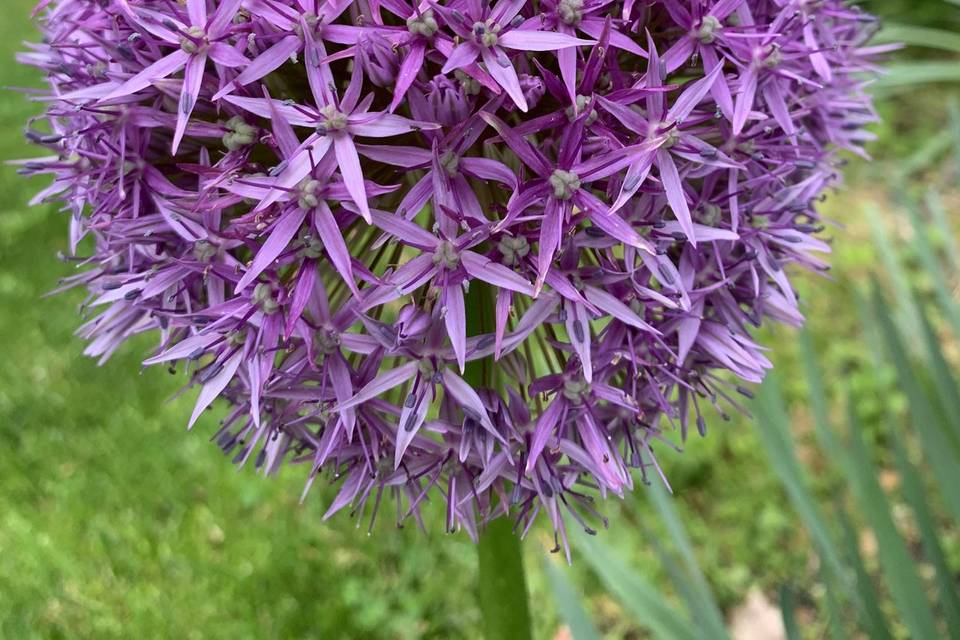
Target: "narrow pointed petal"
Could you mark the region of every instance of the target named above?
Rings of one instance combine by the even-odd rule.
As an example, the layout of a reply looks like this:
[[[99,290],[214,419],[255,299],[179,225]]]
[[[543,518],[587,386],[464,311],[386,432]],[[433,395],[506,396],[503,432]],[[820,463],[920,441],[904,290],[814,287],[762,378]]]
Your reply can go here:
[[[334,394],[340,407],[338,411],[348,439],[352,439],[356,421],[356,411],[352,408],[343,408],[351,399],[354,394],[349,367],[341,354],[336,353],[324,357],[324,362],[330,370],[329,377],[334,390]]]
[[[496,130],[510,148],[522,161],[539,175],[543,177],[549,176],[552,170],[549,164],[542,154],[537,150],[524,138],[518,134],[502,120],[490,113],[482,111],[479,116]]]
[[[461,252],[460,258],[465,270],[473,277],[498,287],[524,294],[533,297],[534,287],[522,277],[514,271],[499,263],[494,262],[472,251]]]
[[[269,100],[262,98],[253,98],[230,95],[224,98],[225,101],[240,107],[258,116],[266,118],[273,118],[278,115],[282,117],[290,124],[298,126],[316,127],[316,119],[306,114],[311,110],[305,107],[301,108],[276,100]]]
[[[327,520],[339,511],[353,502],[359,493],[362,487],[362,482],[366,474],[362,467],[358,466],[350,474],[341,487],[339,492],[323,516],[323,520]]]
[[[516,105],[521,111],[526,112],[528,108],[516,71],[508,58],[505,60],[506,64],[502,64],[500,59],[489,49],[482,50],[482,57],[488,72],[494,79],[507,93]]]
[[[734,112],[733,129],[735,135],[739,135],[743,130],[747,121],[755,99],[758,81],[758,73],[756,67],[751,65],[742,78],[740,91],[735,100]]]
[[[350,131],[353,135],[380,138],[390,137],[414,131],[434,130],[439,128],[439,124],[416,121],[392,114],[386,113],[380,113],[375,115],[356,120],[351,120]]]
[[[446,74],[469,65],[476,61],[480,55],[478,48],[473,42],[463,42],[455,47],[442,68],[442,73]]]
[[[423,65],[426,51],[426,44],[417,40],[410,48],[402,63],[396,79],[393,98],[389,107],[389,111],[393,112],[402,101]]]
[[[188,121],[196,104],[200,92],[206,60],[206,54],[199,54],[194,56],[187,62],[182,89],[179,102],[178,115],[171,151],[172,155],[176,155],[187,126]]]
[[[220,0],[214,14],[211,18],[210,23],[207,28],[208,33],[218,36],[224,32],[236,17],[241,4],[245,0]]]
[[[352,139],[345,135],[334,136],[334,148],[339,166],[344,182],[353,202],[357,205],[360,214],[367,223],[371,223],[371,216],[364,183],[364,178],[357,151]]]
[[[472,387],[460,377],[446,369],[443,373],[443,383],[445,388],[464,411],[479,422],[486,429],[499,439],[503,439],[493,425],[480,397]]]
[[[125,82],[102,98],[105,101],[133,94],[149,86],[154,82],[167,77],[185,67],[191,55],[181,50],[177,50],[154,63]]]
[[[290,57],[302,47],[301,41],[297,36],[291,35],[278,41],[248,64],[239,75],[217,92],[211,99],[215,102],[234,91],[238,87],[242,87],[260,79],[277,69],[290,59]]]
[[[445,305],[443,311],[444,322],[461,374],[465,369],[466,345],[466,319],[464,298],[462,288],[458,284],[445,287],[442,297]]]
[[[636,328],[659,336],[661,332],[646,322],[629,307],[614,296],[607,292],[587,284],[584,288],[584,295],[589,302],[622,322]]]
[[[538,418],[534,430],[526,465],[526,473],[531,473],[543,450],[551,437],[558,432],[561,425],[561,421],[566,411],[566,404],[560,396],[552,401]]]
[[[680,175],[669,151],[662,150],[657,153],[657,165],[660,170],[660,176],[669,204],[688,239],[692,245],[696,246],[696,237],[689,208]]]
[[[498,40],[499,45],[512,49],[530,51],[551,51],[580,46],[591,46],[597,43],[591,40],[587,40],[563,33],[544,31],[535,31],[523,29],[515,29],[501,35]]]
[[[534,289],[534,295],[538,295],[551,268],[552,262],[558,248],[562,214],[560,207],[552,200],[547,205],[541,226],[538,247],[537,265],[538,277]]]
[[[207,21],[206,0],[186,0],[188,16],[192,25],[199,26],[205,26]]]
[[[339,403],[335,410],[341,411],[356,407],[410,380],[417,372],[419,363],[414,361],[384,372],[372,380],[362,388],[348,401]]]
[[[426,383],[426,389],[422,392],[423,396],[418,398],[412,391],[407,400],[413,400],[413,406],[409,407],[406,401],[397,425],[397,435],[394,456],[394,469],[398,469],[403,461],[404,454],[423,424],[427,416],[427,412],[434,401],[433,383]]]
[[[566,312],[566,329],[570,343],[579,357],[584,378],[588,383],[592,381],[591,333],[590,329],[589,318],[583,306],[578,304],[567,302],[565,306]]]
[[[495,312],[495,333],[494,360],[500,360],[503,343],[503,339],[511,307],[513,295],[512,292],[506,289],[501,289],[497,293]]]
[[[668,122],[683,123],[694,109],[711,91],[722,71],[722,67],[717,66],[701,79],[691,84],[677,99],[668,112],[666,118]]]
[[[291,297],[284,333],[287,338],[293,333],[294,327],[299,320],[308,303],[310,297],[313,293],[317,275],[317,263],[313,260],[303,260]]]
[[[342,234],[330,209],[326,202],[321,202],[314,213],[314,226],[327,252],[330,261],[355,297],[360,298],[360,294],[355,282],[352,267],[352,260],[348,249],[343,239]]]
[[[209,380],[204,383],[188,423],[188,428],[192,428],[202,413],[226,387],[228,383],[232,380],[243,360],[243,352],[239,350],[224,363],[220,371]]]
[[[234,289],[238,293],[244,289],[269,267],[273,262],[287,247],[299,230],[306,216],[306,211],[299,208],[290,210],[281,217],[274,226],[268,238],[260,248],[250,266]]]
[[[210,57],[217,63],[224,66],[233,68],[240,67],[247,67],[251,61],[233,47],[226,44],[218,42],[211,45],[208,51]]]

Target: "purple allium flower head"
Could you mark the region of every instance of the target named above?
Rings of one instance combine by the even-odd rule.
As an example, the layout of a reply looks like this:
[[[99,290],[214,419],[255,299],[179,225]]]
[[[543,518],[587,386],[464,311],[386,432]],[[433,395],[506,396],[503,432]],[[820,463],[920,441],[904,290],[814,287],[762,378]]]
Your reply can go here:
[[[88,288],[87,354],[105,359],[130,337],[147,331],[159,335],[159,347],[146,364],[181,362],[200,393],[189,425],[219,397],[230,406],[214,439],[234,461],[274,474],[284,463],[303,463],[310,486],[318,477],[340,486],[327,515],[348,507],[374,520],[383,495],[394,498],[398,521],[414,515],[431,495],[447,503],[446,529],[464,528],[473,537],[486,520],[509,514],[524,533],[542,511],[565,547],[567,525],[601,521],[593,500],[632,488],[631,469],[664,477],[653,450],[684,440],[691,422],[704,434],[704,405],[738,407],[731,390],[750,393],[735,381],[758,382],[770,364],[749,332],[767,317],[790,325],[803,322],[785,265],[827,268],[817,255],[828,251],[814,203],[837,177],[837,149],[863,153],[864,125],[876,119],[863,88],[878,49],[865,46],[873,20],[841,0],[457,0],[411,4],[405,0],[44,0],[38,9],[46,37],[20,60],[44,70],[50,83],[46,129],[28,133],[52,155],[26,163],[23,171],[55,178],[35,201],[58,200],[70,214],[71,251],[87,236],[80,272],[64,283]]]

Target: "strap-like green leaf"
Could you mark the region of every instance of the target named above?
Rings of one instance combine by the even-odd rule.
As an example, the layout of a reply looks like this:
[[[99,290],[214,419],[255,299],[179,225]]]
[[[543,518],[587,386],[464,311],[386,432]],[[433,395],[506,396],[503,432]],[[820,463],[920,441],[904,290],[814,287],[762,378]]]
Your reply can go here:
[[[600,636],[587,613],[582,606],[580,597],[568,579],[564,570],[548,557],[544,557],[543,565],[556,600],[561,618],[570,630],[573,640],[599,640]]]
[[[878,322],[887,352],[896,367],[900,387],[908,397],[908,407],[912,422],[917,431],[924,451],[943,494],[944,500],[954,519],[960,521],[960,467],[954,447],[934,409],[934,402],[920,384],[916,372],[910,363],[908,354],[902,338],[891,320],[888,306],[881,293],[878,285],[874,284],[873,297],[874,315]]]
[[[931,48],[960,53],[960,34],[950,30],[895,23],[887,23],[875,37],[878,42],[893,43],[901,43],[909,46]]]
[[[757,429],[774,471],[779,477],[791,502],[810,532],[820,557],[843,592],[852,601],[856,601],[856,594],[827,525],[823,514],[806,485],[799,462],[796,457],[790,436],[788,419],[775,373],[770,372],[761,386],[754,403]]]
[[[862,609],[859,613],[859,618],[862,628],[866,630],[868,637],[872,640],[892,640],[887,619],[882,610],[880,597],[861,556],[858,537],[855,529],[848,516],[841,506],[837,508],[836,515],[842,531],[846,550],[846,556],[854,569],[859,599],[862,604]]]
[[[863,427],[856,415],[851,398],[849,403],[848,422],[852,477],[851,484],[858,503],[876,537],[878,559],[893,601],[897,606],[902,619],[914,638],[938,638],[939,633],[930,605],[925,595],[923,583],[916,572],[915,566],[905,542],[897,530],[890,511],[888,501],[877,480],[877,468],[869,458],[862,437]]]
[[[785,630],[786,632],[787,640],[801,640],[799,628],[796,621],[795,604],[795,600],[793,590],[787,585],[783,585],[780,590],[780,607]]]
[[[671,502],[671,497],[661,483],[654,482],[647,489],[647,493],[651,498],[668,530],[671,540],[676,547],[682,559],[687,586],[684,590],[692,595],[687,599],[687,605],[693,618],[702,630],[704,638],[728,638],[722,614],[707,581],[700,568],[687,532]]]
[[[900,475],[904,499],[913,511],[917,525],[921,535],[921,541],[925,554],[935,569],[940,603],[948,629],[960,630],[960,603],[953,575],[948,566],[940,540],[932,509],[929,502],[929,494],[924,488],[922,480],[916,468],[909,460],[903,434],[894,433],[891,427],[890,439],[894,444],[896,465]]]
[[[591,536],[581,534],[573,536],[584,552],[582,556],[624,608],[630,613],[639,624],[651,631],[656,638],[666,640],[699,640],[702,636],[694,628],[684,614],[664,597],[663,593],[629,568],[623,560],[614,556],[604,545]]]

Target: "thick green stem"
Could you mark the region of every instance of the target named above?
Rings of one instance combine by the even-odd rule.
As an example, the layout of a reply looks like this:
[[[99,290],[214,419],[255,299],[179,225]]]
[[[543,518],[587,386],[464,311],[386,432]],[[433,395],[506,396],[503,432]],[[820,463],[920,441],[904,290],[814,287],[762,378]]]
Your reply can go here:
[[[519,537],[512,531],[512,519],[502,517],[489,523],[481,533],[478,547],[479,561],[479,595],[485,640],[529,640],[531,636],[531,624],[525,578]]]
[[[520,538],[512,531],[512,520],[502,517],[489,523],[480,533],[478,549],[479,571],[479,596],[485,639],[490,640],[528,640],[531,636],[531,625]],[[467,336],[492,332],[495,321],[495,290],[485,284],[474,280],[466,297]],[[473,387],[496,387],[496,367],[489,359],[467,363],[465,378]]]

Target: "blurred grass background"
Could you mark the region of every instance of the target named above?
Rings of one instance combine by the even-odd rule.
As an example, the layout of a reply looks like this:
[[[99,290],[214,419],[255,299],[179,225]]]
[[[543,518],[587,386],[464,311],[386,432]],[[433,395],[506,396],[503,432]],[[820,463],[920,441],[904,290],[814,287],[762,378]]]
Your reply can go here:
[[[318,495],[298,506],[305,471],[291,469],[271,480],[235,470],[207,440],[215,428],[215,415],[207,415],[190,435],[182,429],[193,402],[189,397],[172,400],[182,380],[158,367],[139,372],[149,341],[128,345],[103,368],[80,355],[83,344],[73,336],[81,293],[41,299],[72,268],[54,258],[66,245],[66,219],[52,207],[27,208],[27,201],[40,185],[0,169],[0,521],[0,638],[476,638],[475,551],[466,536],[394,528],[386,518],[369,534],[344,515],[324,524]],[[676,495],[674,504],[689,532],[699,560],[724,612],[730,617],[752,591],[775,601],[777,588],[786,583],[813,600],[820,589],[809,537],[789,504],[750,421],[736,416],[729,424],[713,418],[707,439],[692,439],[683,454],[660,453]],[[893,370],[878,366],[861,338],[859,310],[850,302],[851,290],[880,260],[862,204],[872,202],[895,243],[902,227],[887,192],[891,178],[943,131],[958,85],[943,84],[879,97],[885,121],[872,148],[876,163],[851,160],[846,185],[829,199],[824,211],[839,222],[832,280],[800,275],[811,332],[828,382],[841,379],[853,392],[868,444],[883,449],[881,420],[905,411]],[[607,504],[612,527],[600,538],[666,590],[667,578],[650,541],[668,535],[643,490],[625,505]],[[802,445],[797,456],[817,469],[809,412],[798,400],[805,392],[794,331],[766,330],[786,396],[794,400],[793,428]],[[13,63],[13,54],[35,35],[27,18],[34,0],[5,0],[7,15],[0,28],[0,86],[38,86],[36,74]],[[526,544],[537,639],[565,638],[540,560],[553,541],[535,530]],[[573,572],[593,619],[610,638],[646,638],[580,562]],[[903,23],[957,27],[960,7],[942,0],[875,0],[865,8]],[[40,109],[15,91],[0,93],[0,160],[35,154],[22,140],[22,125]],[[948,211],[957,210],[958,159],[948,153],[912,178],[914,187],[942,189]],[[819,495],[828,504],[839,479],[828,472],[813,478]],[[952,567],[960,562],[960,542],[949,534],[944,543]],[[905,61],[923,60],[927,51],[909,49],[896,57]],[[869,559],[872,540],[867,536],[857,542]],[[921,270],[907,270],[922,290]]]

